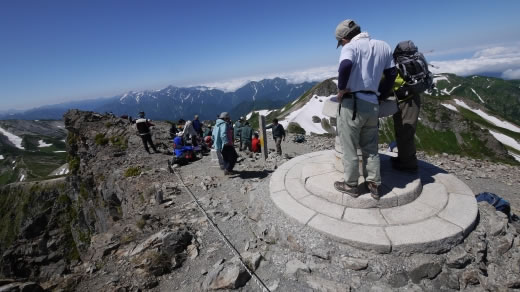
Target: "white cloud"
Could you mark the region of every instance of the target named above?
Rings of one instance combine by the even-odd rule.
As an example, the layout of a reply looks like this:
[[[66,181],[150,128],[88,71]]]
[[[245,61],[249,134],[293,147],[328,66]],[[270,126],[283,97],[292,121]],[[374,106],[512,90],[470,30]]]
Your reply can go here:
[[[473,57],[464,59],[445,61],[432,61],[431,64],[435,66],[431,71],[435,73],[453,73],[459,75],[464,76],[486,72],[493,72],[502,73],[502,77],[508,79],[518,79],[520,76],[520,46],[515,45],[513,46],[499,46],[482,49],[474,53]]]
[[[510,69],[508,69],[502,73],[502,77],[505,79],[520,79],[520,69],[514,69],[516,70]]]
[[[337,66],[324,66],[326,67],[321,67],[306,69],[301,71],[297,71],[281,73],[274,73],[262,75],[233,79],[231,80],[214,82],[202,84],[202,86],[206,86],[211,88],[220,89],[227,92],[236,90],[244,85],[249,82],[254,81],[259,81],[265,79],[271,79],[277,77],[287,79],[289,83],[298,83],[314,81],[322,81],[328,78],[332,77],[337,76]]]

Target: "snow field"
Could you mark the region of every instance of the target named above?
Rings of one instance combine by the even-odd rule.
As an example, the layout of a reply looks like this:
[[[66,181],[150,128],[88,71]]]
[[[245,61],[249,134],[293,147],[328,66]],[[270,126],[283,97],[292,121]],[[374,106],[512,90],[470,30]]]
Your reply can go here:
[[[52,144],[48,144],[43,141],[44,140],[40,140],[38,141],[39,145],[38,146],[39,148],[48,147],[52,146]]]
[[[433,81],[434,85],[435,84],[439,81],[443,80],[449,82],[447,83],[451,83],[447,77],[442,75],[438,76],[434,76]]]
[[[476,91],[472,88],[471,87],[472,92],[477,96],[482,103],[486,103],[484,101],[480,96],[481,95],[478,95]]]
[[[520,143],[519,143],[514,139],[506,135],[496,132],[490,130],[489,132],[499,141],[503,144],[513,148],[519,151],[520,151]]]
[[[260,110],[251,112],[245,116],[247,120],[250,119],[254,112],[255,113],[259,113],[257,114],[266,116],[272,112],[274,110]]]
[[[9,141],[16,147],[20,149],[24,149],[24,147],[22,145],[22,138],[19,137],[7,131],[0,127],[0,133],[1,133],[8,138]]]
[[[311,132],[318,134],[328,133],[322,128],[321,123],[312,123],[312,116],[317,116],[321,119],[329,117],[322,114],[322,111],[325,100],[337,95],[332,95],[327,97],[314,95],[303,107],[293,112],[282,121],[279,122],[286,130],[289,122],[295,122],[299,124],[305,130],[307,135],[310,135]]]
[[[513,124],[506,121],[503,121],[497,118],[486,113],[479,109],[474,109],[470,107],[463,101],[456,99],[453,100],[457,103],[456,104],[469,110],[477,114],[486,120],[499,127],[510,130],[515,132],[520,133],[520,128],[517,126]]]
[[[457,108],[451,104],[444,104],[442,103],[440,104],[447,108],[453,111],[454,111],[458,112]]]

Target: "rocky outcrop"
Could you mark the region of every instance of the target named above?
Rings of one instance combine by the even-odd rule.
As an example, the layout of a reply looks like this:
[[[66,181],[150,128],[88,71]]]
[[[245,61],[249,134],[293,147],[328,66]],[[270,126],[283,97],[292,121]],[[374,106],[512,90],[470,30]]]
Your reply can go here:
[[[78,262],[79,254],[70,224],[78,214],[67,195],[73,191],[67,184],[64,178],[41,182],[11,184],[1,190],[0,197],[3,201],[1,206],[6,209],[2,211],[2,234],[0,251],[2,255],[0,259],[0,274],[8,277],[36,279],[48,279],[52,276],[64,274],[69,266]]]

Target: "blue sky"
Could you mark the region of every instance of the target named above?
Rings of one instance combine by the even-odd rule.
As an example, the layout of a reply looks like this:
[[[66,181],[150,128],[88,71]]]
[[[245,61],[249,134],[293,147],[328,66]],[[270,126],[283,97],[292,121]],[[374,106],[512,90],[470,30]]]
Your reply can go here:
[[[339,55],[335,45],[334,31],[337,24],[348,17],[354,19],[374,38],[385,40],[393,47],[401,40],[412,39],[422,51],[429,52],[427,58],[458,74],[470,73],[474,71],[460,71],[466,59],[474,63],[484,55],[499,58],[510,49],[517,51],[518,55],[507,54],[513,65],[494,68],[510,79],[520,75],[520,34],[519,1],[413,1],[406,5],[399,5],[394,1],[294,1],[249,1],[245,0],[197,1],[149,1],[77,0],[73,1],[35,0],[1,0],[0,8],[0,111],[12,108],[27,108],[77,99],[93,98],[118,95],[130,90],[157,89],[170,85],[183,86],[209,84],[230,89],[245,80],[272,76],[293,76],[295,80],[318,79],[324,74],[333,74]]]

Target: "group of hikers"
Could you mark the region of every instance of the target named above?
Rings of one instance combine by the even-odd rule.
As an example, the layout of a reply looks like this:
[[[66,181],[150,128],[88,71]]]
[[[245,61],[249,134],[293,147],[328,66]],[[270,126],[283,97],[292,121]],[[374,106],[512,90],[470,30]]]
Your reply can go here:
[[[261,152],[260,142],[258,133],[254,131],[249,122],[242,117],[233,124],[230,116],[228,112],[222,112],[216,119],[214,126],[207,122],[203,123],[199,120],[199,116],[195,115],[193,120],[186,121],[182,119],[178,121],[177,125],[173,122],[169,131],[173,144],[174,163],[181,164],[185,164],[194,159],[196,154],[210,151],[211,148],[215,149],[219,162],[221,168],[226,175],[234,174],[233,170],[238,158],[238,155],[235,149],[235,141],[237,141],[239,151],[246,151],[250,153],[257,153]],[[139,112],[139,119],[135,120],[136,128],[142,140],[145,150],[150,154],[158,152],[152,140],[150,128],[155,125],[149,120],[145,118],[145,112]],[[276,144],[277,154],[282,155],[281,145],[281,141],[285,139],[285,131],[282,125],[279,124],[277,119],[274,119],[273,123],[266,128],[273,128],[273,138]],[[153,152],[150,152],[149,146],[152,148]]]
[[[348,19],[337,25],[335,33],[338,48],[342,47],[340,56],[338,74],[338,91],[337,100],[339,104],[337,118],[337,129],[343,153],[344,180],[334,182],[334,188],[355,198],[360,195],[358,180],[360,175],[357,148],[361,149],[366,187],[374,199],[380,200],[379,188],[381,184],[380,161],[378,150],[378,129],[381,106],[391,94],[396,97],[393,117],[398,156],[392,159],[392,167],[400,171],[416,173],[418,169],[418,164],[414,139],[421,102],[419,93],[432,88],[432,75],[429,71],[427,62],[412,41],[400,42],[393,52],[387,42],[371,39],[367,32],[362,32],[360,27],[354,20]],[[204,130],[197,116],[191,121],[185,122],[183,130],[177,133],[174,142],[176,155],[194,149],[184,147],[197,147],[199,139],[203,138],[205,146],[216,150],[220,165],[226,174],[232,174],[238,156],[233,143],[238,139],[240,152],[245,149],[252,152],[260,152],[258,136],[242,116],[233,126],[229,113],[223,111],[218,117],[212,130],[208,127]],[[148,143],[156,153],[148,128],[152,124],[141,114],[136,124],[146,149],[149,153]],[[285,138],[285,129],[274,119],[272,124],[266,128],[272,128],[277,154],[282,155],[281,143]],[[183,144],[191,138],[191,146]]]
[[[338,48],[342,46],[339,63],[338,76],[338,86],[339,92],[337,97],[339,104],[337,120],[337,129],[343,151],[344,180],[334,182],[334,188],[355,198],[360,195],[358,180],[360,175],[357,148],[361,149],[363,161],[365,184],[374,199],[380,200],[379,188],[381,184],[380,161],[378,150],[378,123],[380,115],[380,105],[386,102],[390,95],[395,95],[393,120],[398,152],[398,156],[392,159],[392,167],[396,170],[415,173],[419,170],[414,139],[420,107],[420,93],[432,87],[432,75],[429,71],[427,62],[412,41],[400,42],[393,52],[386,42],[369,38],[368,32],[362,32],[360,27],[354,20],[348,19],[337,25],[335,33]]]

